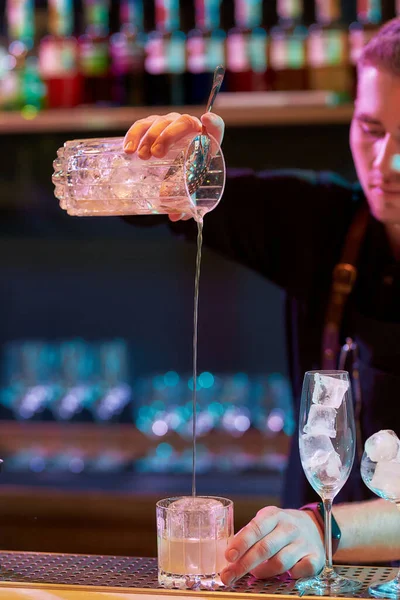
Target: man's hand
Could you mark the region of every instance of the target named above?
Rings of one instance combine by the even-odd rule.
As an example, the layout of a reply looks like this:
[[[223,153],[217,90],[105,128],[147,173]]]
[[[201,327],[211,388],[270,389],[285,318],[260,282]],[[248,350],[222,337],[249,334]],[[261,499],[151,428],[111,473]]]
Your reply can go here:
[[[213,113],[206,113],[199,119],[188,114],[181,114],[173,112],[163,116],[153,115],[135,122],[131,127],[127,133],[124,140],[124,150],[128,153],[133,153],[137,151],[139,158],[147,160],[153,156],[157,158],[163,158],[166,154],[171,146],[184,137],[190,134],[196,135],[201,132],[202,124],[206,129],[208,134],[215,138],[219,144],[221,144],[224,132],[224,122],[220,117]]]
[[[196,135],[201,132],[203,124],[208,134],[214,137],[220,145],[224,134],[224,122],[220,117],[213,113],[206,113],[199,119],[188,114],[181,114],[173,112],[163,116],[153,115],[139,120],[134,123],[127,133],[124,140],[124,149],[126,153],[133,153],[137,151],[138,157],[146,161],[153,156],[157,158],[163,158],[167,153],[170,147],[184,137],[190,134]],[[171,221],[186,220],[191,218],[182,214],[176,214],[169,217]]]
[[[291,577],[296,578],[311,576],[320,572],[324,564],[324,549],[321,531],[310,512],[297,510],[285,510],[271,506],[261,509],[250,523],[237,533],[228,548],[225,555],[230,564],[222,571],[221,576],[223,583],[229,585],[247,573],[261,579],[273,577],[290,570]]]

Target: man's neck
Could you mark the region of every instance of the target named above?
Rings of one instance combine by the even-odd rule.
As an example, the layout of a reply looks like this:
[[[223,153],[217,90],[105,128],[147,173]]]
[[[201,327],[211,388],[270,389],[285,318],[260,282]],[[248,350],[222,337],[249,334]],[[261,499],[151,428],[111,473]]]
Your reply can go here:
[[[394,257],[396,261],[400,261],[400,224],[389,224],[384,226],[385,228],[389,243]]]

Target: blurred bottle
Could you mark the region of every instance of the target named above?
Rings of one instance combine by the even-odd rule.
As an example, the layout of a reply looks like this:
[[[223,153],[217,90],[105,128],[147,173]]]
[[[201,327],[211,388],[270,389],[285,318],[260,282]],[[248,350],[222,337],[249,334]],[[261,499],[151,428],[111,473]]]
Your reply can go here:
[[[382,17],[382,7],[381,3],[374,0],[358,0],[356,7],[357,20],[350,24],[349,29],[349,53],[353,84],[353,96],[355,97],[356,93],[357,77],[357,63],[363,48],[375,34],[379,28],[380,21]]]
[[[6,41],[1,31],[0,32],[0,111],[6,107],[6,96],[5,81],[8,74],[9,66],[9,54],[8,54]],[[1,22],[0,28],[2,24]]]
[[[181,30],[182,22],[182,12],[179,0],[155,0],[156,10],[156,28],[164,34],[164,38],[166,61],[166,70],[168,75],[170,95],[168,103],[173,106],[179,106],[185,104],[185,82],[186,60],[186,34]]]
[[[170,2],[164,9],[159,1],[156,5],[155,1],[154,3],[148,3],[146,13],[146,28],[149,32],[146,37],[145,46],[145,60],[144,64],[145,68],[144,82],[145,94],[145,103],[149,106],[169,106],[171,97],[170,80],[168,70],[168,59],[167,52],[168,48],[166,32],[170,31],[169,27],[172,23],[174,19],[170,15]]]
[[[369,24],[377,24],[381,23],[382,19],[382,0],[357,0],[357,20],[362,23]]]
[[[309,71],[309,85],[312,90],[324,90],[336,92],[339,101],[348,101],[352,98],[353,86],[351,67],[349,63],[349,52],[347,31],[343,23],[340,0],[330,0],[326,2],[320,1],[316,3],[316,14],[317,24],[312,25],[309,29],[307,48]]]
[[[9,42],[8,55],[5,65],[4,79],[2,83],[2,98],[3,108],[10,110],[20,110],[29,104],[35,111],[43,107],[44,97],[44,89],[39,74],[37,61],[33,54],[35,31],[35,13],[33,0],[7,0],[6,7],[6,18]]]
[[[9,40],[13,41],[17,40],[24,44],[27,52],[33,48],[35,32],[35,21],[34,0],[6,0],[6,16]]]
[[[110,0],[84,0],[84,11],[85,33],[79,37],[80,71],[84,79],[83,86],[83,102],[86,104],[107,104],[111,102],[111,86],[110,67],[109,44],[109,14]]]
[[[77,38],[73,37],[74,27],[74,9],[72,0],[48,0],[48,29],[49,35],[40,40],[39,55],[40,71],[47,88],[47,95],[46,104],[48,108],[69,108],[79,105],[82,99],[82,78],[79,72],[79,50]]]
[[[113,9],[111,13],[116,18],[117,22],[113,27],[114,31],[110,38],[111,71],[112,77],[112,100],[114,104],[119,105],[139,106],[144,104],[144,19],[143,0],[120,0],[119,7],[117,2],[113,2]]]
[[[303,23],[304,13],[303,0],[277,0],[277,11],[280,23],[270,31],[270,63],[273,73],[273,89],[279,91],[290,91],[305,90],[309,88],[306,54],[307,29]]]
[[[323,25],[330,25],[333,23],[337,23],[342,21],[342,0],[315,0],[315,19],[318,24]]]
[[[399,0],[358,0],[356,9],[357,15],[357,20],[363,23],[372,23],[377,25],[382,24],[400,14],[400,4]]]
[[[233,4],[233,15],[225,13],[225,28],[227,29],[226,48],[226,78],[228,91],[233,92],[244,92],[253,90],[253,74],[250,61],[250,50],[249,46],[250,34],[249,24],[246,19],[252,20],[253,15],[249,11],[244,0],[235,0]],[[233,23],[229,19],[233,16]],[[259,17],[262,18],[262,12]]]
[[[221,29],[220,0],[195,0],[194,22],[190,22],[187,38],[187,61],[186,88],[187,92],[186,99],[186,104],[202,105],[206,103],[211,88],[214,68],[219,64],[225,64],[225,32]]]
[[[145,47],[145,104],[148,106],[168,106],[170,98],[170,84],[167,69],[167,57],[165,37],[161,32],[156,31],[152,31],[146,36]]]

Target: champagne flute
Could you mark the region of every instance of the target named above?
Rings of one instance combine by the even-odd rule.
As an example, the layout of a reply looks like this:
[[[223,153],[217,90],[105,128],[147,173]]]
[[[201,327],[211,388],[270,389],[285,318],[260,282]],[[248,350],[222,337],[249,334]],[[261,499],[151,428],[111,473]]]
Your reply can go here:
[[[341,576],[334,570],[332,562],[331,515],[333,500],[348,478],[353,464],[355,452],[355,425],[349,375],[347,371],[310,371],[305,373],[302,392],[299,427],[299,443],[301,462],[308,481],[321,498],[324,506],[324,524],[325,566],[317,576],[299,580],[296,585],[302,594],[307,592],[319,595],[333,595],[355,591],[362,586],[359,582]]]
[[[361,475],[364,482],[368,488],[381,498],[388,500],[396,504],[397,507],[400,511],[400,441],[395,433],[391,430],[381,430],[368,438],[365,443],[365,447],[361,463]],[[380,598],[396,599],[400,599],[400,568],[397,575],[394,579],[380,583],[374,583],[369,586],[369,592],[372,596]]]

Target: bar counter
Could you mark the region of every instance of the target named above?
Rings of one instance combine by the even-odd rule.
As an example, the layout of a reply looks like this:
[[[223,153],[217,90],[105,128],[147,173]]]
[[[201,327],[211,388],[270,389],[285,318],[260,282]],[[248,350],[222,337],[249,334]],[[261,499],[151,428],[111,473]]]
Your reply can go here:
[[[167,596],[172,600],[185,596],[187,598],[206,598],[217,597],[231,599],[260,596],[270,600],[275,599],[299,597],[295,586],[296,582],[285,575],[268,580],[257,580],[250,576],[243,577],[234,586],[213,591],[203,590],[167,590],[159,587],[157,579],[157,559],[151,558],[40,553],[26,552],[0,552],[1,575],[0,582],[0,599],[15,600],[21,599],[52,600],[96,600],[137,598],[143,595],[160,600]],[[363,582],[363,587],[352,598],[369,598],[368,587],[372,581],[389,579],[395,576],[397,569],[381,567],[342,566],[336,567],[339,573]],[[303,598],[316,598],[304,595]]]

